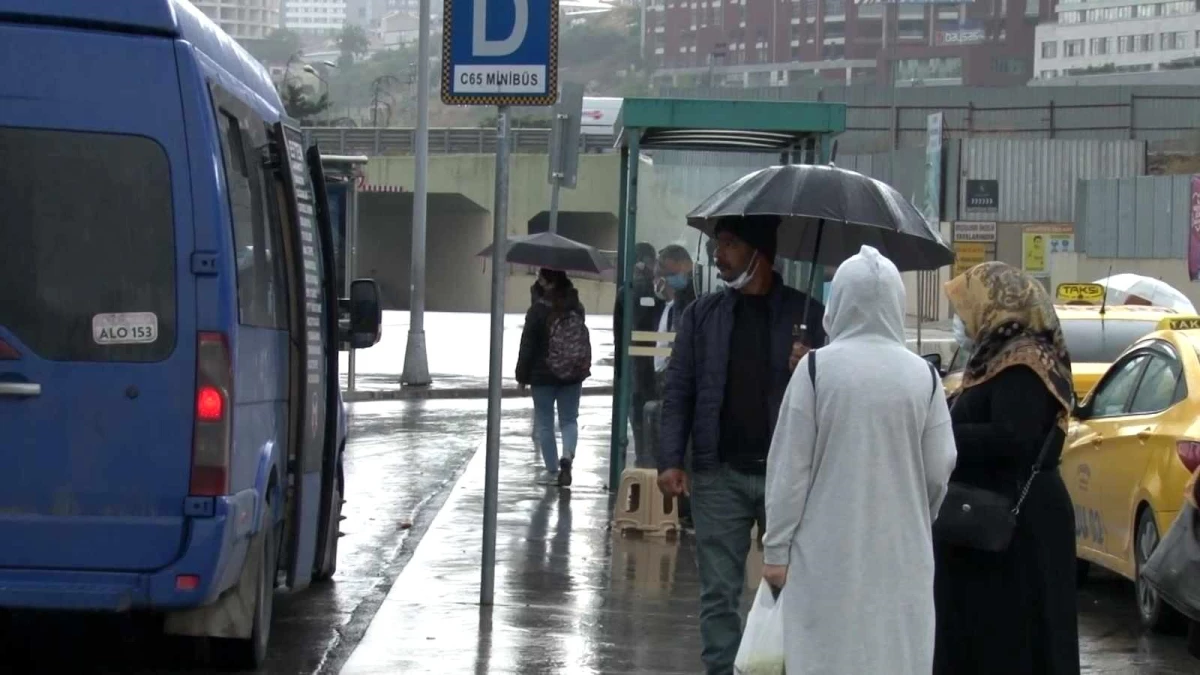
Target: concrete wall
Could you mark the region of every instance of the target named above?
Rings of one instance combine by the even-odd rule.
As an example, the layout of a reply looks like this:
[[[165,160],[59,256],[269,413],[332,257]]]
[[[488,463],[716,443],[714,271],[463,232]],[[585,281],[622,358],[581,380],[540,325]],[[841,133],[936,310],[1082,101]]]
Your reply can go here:
[[[495,157],[491,155],[434,155],[429,158],[427,181],[430,196],[427,230],[427,308],[432,311],[487,311],[490,294],[490,271],[485,260],[475,255],[491,242]],[[390,306],[407,308],[411,251],[411,197],[415,164],[412,156],[373,157],[367,166],[366,181],[373,188],[402,188],[406,193],[368,192],[360,195],[359,271],[362,275],[375,274]],[[604,231],[596,233],[598,242],[613,241],[612,226],[619,196],[619,155],[613,154],[581,156],[577,189],[560,191],[560,211],[590,214],[575,222],[594,223]],[[510,236],[527,234],[530,221],[549,208],[550,196],[546,155],[521,154],[510,157],[509,180],[508,231]],[[579,279],[580,296],[588,310],[611,313],[614,291],[612,283]],[[530,278],[525,268],[513,269],[506,287],[506,311],[519,312],[528,307]],[[608,214],[608,219],[591,214]]]

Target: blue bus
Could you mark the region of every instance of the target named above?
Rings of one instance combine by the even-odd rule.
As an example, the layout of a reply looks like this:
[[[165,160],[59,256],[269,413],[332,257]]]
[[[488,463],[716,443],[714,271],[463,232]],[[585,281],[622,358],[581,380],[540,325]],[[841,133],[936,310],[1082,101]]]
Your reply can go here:
[[[238,666],[257,667],[265,656],[275,589],[299,590],[334,574],[344,481],[341,468],[346,429],[337,371],[339,348],[374,346],[380,335],[379,291],[371,280],[354,281],[345,299],[336,284],[334,246],[320,156],[289,118],[266,70],[186,0],[0,0],[0,252],[0,608],[140,612],[161,616],[168,634],[214,638],[217,651]]]

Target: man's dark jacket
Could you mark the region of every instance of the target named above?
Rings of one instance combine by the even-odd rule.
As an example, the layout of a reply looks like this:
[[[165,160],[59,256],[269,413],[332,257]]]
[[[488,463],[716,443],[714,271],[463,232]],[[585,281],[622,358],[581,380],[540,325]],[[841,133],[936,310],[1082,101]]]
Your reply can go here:
[[[730,344],[739,292],[731,289],[700,297],[690,305],[679,320],[665,385],[660,435],[659,471],[684,467],[685,451],[690,439],[692,443],[692,471],[718,470],[721,463],[718,447],[720,436],[719,428],[727,380]],[[791,376],[789,361],[795,337],[803,320],[805,302],[810,304],[806,345],[816,347],[824,344],[823,307],[819,302],[809,300],[807,295],[784,285],[777,273],[768,298],[771,336],[770,359],[771,378],[766,382],[770,429],[773,434],[783,396]]]
[[[633,324],[632,331],[657,331],[659,322],[665,303],[654,295],[652,279],[640,277],[633,280]],[[654,390],[654,376],[653,359],[649,357],[639,357],[632,360],[630,367],[634,391],[651,398]],[[617,343],[614,352],[614,376],[619,377],[625,355],[620,348],[619,342],[621,338],[624,318],[623,309],[624,294],[618,290],[614,311],[614,339]]]

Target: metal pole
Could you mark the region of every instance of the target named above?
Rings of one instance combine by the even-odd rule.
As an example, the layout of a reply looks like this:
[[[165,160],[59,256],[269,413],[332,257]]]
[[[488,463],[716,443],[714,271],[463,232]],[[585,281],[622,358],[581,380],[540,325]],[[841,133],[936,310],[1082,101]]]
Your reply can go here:
[[[563,167],[566,150],[564,146],[565,126],[567,122],[567,115],[558,114],[554,122],[553,132],[555,142],[550,145],[557,150],[556,156],[550,157],[549,160],[553,166],[552,178],[553,177],[549,218],[548,231],[554,234],[557,230],[560,186],[564,171]]]
[[[424,325],[426,282],[427,185],[430,70],[429,38],[430,28],[430,0],[420,0],[417,99],[417,126],[415,138],[415,165],[410,280],[410,323],[401,383],[406,386],[427,386],[432,382],[429,372]]]
[[[616,374],[619,384],[616,394],[619,426],[613,430],[614,441],[610,453],[609,488],[615,493],[619,488],[621,476],[624,470],[628,444],[628,420],[632,389],[632,368],[629,353],[633,323],[634,296],[632,282],[635,263],[635,249],[637,238],[637,219],[641,129],[626,129],[630,135],[627,152],[625,177],[628,183],[623,204],[626,216],[620,245],[624,250],[617,292],[622,293],[623,301],[623,318],[621,335],[614,335],[614,348],[621,350],[622,356],[620,372]]]
[[[557,177],[552,185],[551,194],[550,212],[549,217],[549,232],[554,233],[557,231],[557,226],[559,206],[560,181]]]
[[[356,171],[352,171],[350,183],[348,190],[348,205],[346,211],[346,219],[344,225],[345,249],[344,254],[346,292],[348,298],[350,287],[356,272],[356,257],[358,214],[358,192]],[[349,351],[347,375],[348,379],[348,391],[355,392],[356,368],[356,350],[351,346]]]
[[[493,602],[496,553],[500,427],[505,287],[507,268],[505,261],[507,233],[507,217],[509,182],[508,168],[509,152],[508,106],[499,106],[497,120],[497,148],[495,172],[495,185],[492,257],[491,338],[486,444],[484,511],[480,605],[491,606]]]

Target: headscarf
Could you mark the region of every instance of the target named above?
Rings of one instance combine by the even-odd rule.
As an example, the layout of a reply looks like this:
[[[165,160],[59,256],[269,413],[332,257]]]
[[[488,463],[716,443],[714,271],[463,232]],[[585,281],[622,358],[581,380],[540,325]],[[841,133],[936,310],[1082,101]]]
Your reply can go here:
[[[988,381],[1008,368],[1025,365],[1036,373],[1065,411],[1058,421],[1062,427],[1075,402],[1070,361],[1061,327],[1053,305],[1041,283],[1015,267],[1001,262],[988,262],[977,265],[945,284],[945,291],[956,312],[962,317],[967,336],[974,340],[976,346],[965,367],[960,392]]]

